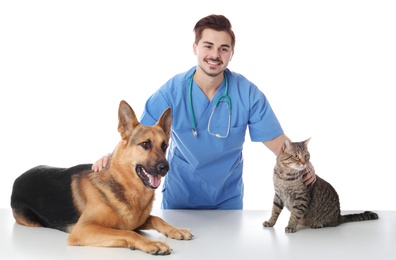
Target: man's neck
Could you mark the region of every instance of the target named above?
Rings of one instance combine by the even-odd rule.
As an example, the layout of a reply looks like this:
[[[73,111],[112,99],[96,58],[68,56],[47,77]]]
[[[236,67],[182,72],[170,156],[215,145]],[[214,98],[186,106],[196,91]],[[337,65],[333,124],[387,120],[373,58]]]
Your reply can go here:
[[[197,70],[194,76],[194,80],[199,87],[201,89],[208,99],[208,100],[212,100],[221,84],[224,78],[223,73],[220,74],[216,76],[210,76],[201,70],[197,69]]]

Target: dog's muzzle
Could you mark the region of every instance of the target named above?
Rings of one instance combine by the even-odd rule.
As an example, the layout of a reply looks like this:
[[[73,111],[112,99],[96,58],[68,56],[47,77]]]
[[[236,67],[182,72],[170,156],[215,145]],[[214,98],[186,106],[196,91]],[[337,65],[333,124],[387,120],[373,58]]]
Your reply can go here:
[[[145,169],[142,165],[138,165],[136,168],[136,172],[139,177],[142,181],[145,186],[151,189],[156,189],[160,186],[161,182],[161,178],[165,176],[169,170],[169,165],[167,161],[165,162],[160,162],[156,165],[155,169],[151,171],[147,169]]]

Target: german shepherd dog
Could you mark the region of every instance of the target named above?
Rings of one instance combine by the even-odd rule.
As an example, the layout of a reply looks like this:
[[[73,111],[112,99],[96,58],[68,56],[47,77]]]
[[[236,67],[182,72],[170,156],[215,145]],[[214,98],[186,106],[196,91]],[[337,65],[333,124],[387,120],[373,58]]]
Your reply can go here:
[[[121,139],[110,157],[106,167],[99,172],[91,171],[92,164],[83,164],[68,168],[59,168],[47,166],[38,166],[27,171],[15,180],[11,197],[11,205],[16,223],[30,227],[47,227],[70,233],[67,245],[78,246],[125,247],[133,249],[138,249],[151,254],[166,255],[171,253],[172,249],[167,243],[150,240],[134,231],[153,229],[168,237],[180,240],[190,240],[193,236],[189,230],[177,228],[167,223],[162,219],[150,214],[155,193],[155,189],[160,185],[161,178],[167,174],[169,166],[165,156],[168,145],[172,120],[171,109],[166,109],[154,126],[143,126],[137,119],[133,110],[127,102],[121,100],[118,112],[119,121],[118,128]]]

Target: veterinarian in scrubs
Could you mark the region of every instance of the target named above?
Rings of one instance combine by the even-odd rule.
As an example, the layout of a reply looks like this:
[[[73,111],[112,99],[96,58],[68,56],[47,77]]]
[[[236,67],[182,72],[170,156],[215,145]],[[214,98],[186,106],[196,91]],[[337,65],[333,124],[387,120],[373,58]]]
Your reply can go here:
[[[197,58],[197,65],[184,72],[173,77],[152,95],[147,101],[141,120],[142,125],[151,125],[155,124],[165,109],[171,107],[173,116],[170,146],[168,150],[168,160],[170,164],[170,170],[164,179],[162,209],[243,209],[244,186],[242,177],[243,169],[243,157],[242,152],[247,128],[249,128],[250,140],[257,142],[262,142],[275,154],[279,153],[286,137],[265,95],[251,82],[243,76],[227,69],[228,64],[232,59],[234,53],[235,37],[228,19],[221,15],[211,15],[201,19],[194,27],[195,41],[193,45],[193,51]],[[311,164],[306,173],[306,184],[314,182],[316,177]],[[94,171],[100,170],[107,162],[107,155],[96,162],[93,166]]]

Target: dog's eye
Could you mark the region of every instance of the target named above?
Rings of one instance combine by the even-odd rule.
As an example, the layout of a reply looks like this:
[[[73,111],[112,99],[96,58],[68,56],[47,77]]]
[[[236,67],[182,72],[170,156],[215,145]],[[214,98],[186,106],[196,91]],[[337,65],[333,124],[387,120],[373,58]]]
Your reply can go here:
[[[150,141],[146,141],[139,144],[141,146],[146,150],[147,150],[152,148],[152,145]]]
[[[168,147],[168,146],[164,141],[162,144],[162,150],[165,152]]]

